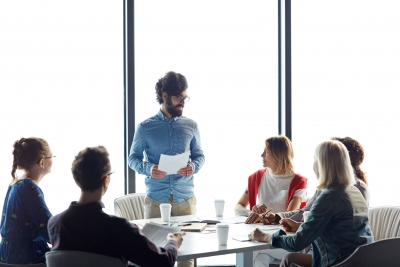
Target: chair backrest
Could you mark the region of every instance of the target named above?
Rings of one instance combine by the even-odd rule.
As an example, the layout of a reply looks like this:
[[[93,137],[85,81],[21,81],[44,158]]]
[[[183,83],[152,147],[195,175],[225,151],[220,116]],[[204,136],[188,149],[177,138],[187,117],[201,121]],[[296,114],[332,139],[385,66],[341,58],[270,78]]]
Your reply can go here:
[[[331,267],[344,267],[367,266],[373,267],[390,266],[398,266],[400,261],[399,249],[400,247],[400,238],[391,238],[377,241],[369,244],[363,245],[357,248],[352,255],[342,262]]]
[[[10,264],[0,263],[0,267],[45,267],[47,266],[43,263],[31,264]]]
[[[115,199],[114,204],[114,214],[117,216],[125,218],[128,220],[135,220],[144,219],[144,201],[146,194],[144,193],[132,193]]]
[[[78,251],[61,251],[50,251],[45,254],[46,258],[47,267],[126,267],[126,263],[125,263],[120,259],[93,253]]]
[[[369,209],[369,219],[371,227],[372,232],[374,236],[374,240],[376,241],[384,239],[396,237],[400,237],[400,207],[392,206],[386,206],[382,207],[374,207]]]

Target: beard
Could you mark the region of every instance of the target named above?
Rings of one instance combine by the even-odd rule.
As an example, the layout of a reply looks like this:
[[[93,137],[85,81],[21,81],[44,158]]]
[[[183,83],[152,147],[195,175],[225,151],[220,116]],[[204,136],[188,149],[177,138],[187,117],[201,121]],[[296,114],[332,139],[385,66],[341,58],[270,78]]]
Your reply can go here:
[[[172,117],[178,117],[182,116],[183,110],[178,110],[178,107],[183,107],[183,105],[182,104],[178,104],[174,106],[172,103],[172,102],[169,97],[168,97],[166,101],[166,109],[169,114],[171,114]]]

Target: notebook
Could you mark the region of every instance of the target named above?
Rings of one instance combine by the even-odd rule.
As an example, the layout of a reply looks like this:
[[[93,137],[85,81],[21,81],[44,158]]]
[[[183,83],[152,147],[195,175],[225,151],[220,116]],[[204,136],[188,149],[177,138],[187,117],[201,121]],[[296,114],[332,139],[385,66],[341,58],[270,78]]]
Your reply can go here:
[[[180,218],[176,220],[180,223],[199,223],[214,224],[221,223],[221,219],[223,218],[213,217],[201,217],[193,215],[190,215],[186,216],[180,216]]]
[[[207,223],[178,223],[173,226],[183,227],[181,229],[182,231],[191,232],[200,232],[204,230],[207,226]]]

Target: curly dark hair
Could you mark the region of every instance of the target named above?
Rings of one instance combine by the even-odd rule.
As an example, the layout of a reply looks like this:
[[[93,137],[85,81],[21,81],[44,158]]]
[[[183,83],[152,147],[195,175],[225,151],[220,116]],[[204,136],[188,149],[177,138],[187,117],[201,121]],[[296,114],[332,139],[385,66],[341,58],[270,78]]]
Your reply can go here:
[[[17,179],[16,171],[18,168],[28,170],[42,158],[46,157],[46,155],[50,149],[47,141],[41,138],[33,137],[28,138],[22,138],[15,141],[13,146],[14,148],[12,153],[13,155],[13,159],[12,170],[11,174],[14,180]]]
[[[186,78],[182,74],[171,71],[165,74],[165,76],[159,79],[155,86],[156,96],[157,101],[158,101],[161,105],[164,101],[162,97],[162,92],[166,92],[169,96],[174,95],[178,95],[180,94],[188,88],[188,84]]]
[[[93,191],[98,189],[101,187],[103,179],[111,170],[108,152],[106,148],[102,146],[96,147],[88,147],[83,150],[79,152],[72,164],[71,170],[75,181],[78,186],[84,191]]]
[[[347,149],[349,153],[350,158],[352,167],[353,167],[355,174],[356,177],[360,179],[366,184],[368,184],[365,172],[362,171],[360,167],[364,159],[364,150],[360,143],[356,140],[352,138],[348,137],[341,138],[339,137],[332,137],[331,140],[336,140],[344,144]]]

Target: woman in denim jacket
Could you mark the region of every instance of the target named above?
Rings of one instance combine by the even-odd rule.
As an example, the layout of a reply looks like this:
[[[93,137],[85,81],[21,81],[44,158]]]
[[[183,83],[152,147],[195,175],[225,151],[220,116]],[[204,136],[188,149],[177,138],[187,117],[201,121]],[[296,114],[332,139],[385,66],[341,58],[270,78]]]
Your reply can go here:
[[[303,266],[324,267],[331,266],[344,260],[353,253],[358,246],[374,242],[368,219],[368,206],[359,190],[354,186],[355,180],[347,148],[341,143],[334,140],[329,140],[317,146],[315,153],[314,171],[320,182],[318,189],[322,190],[321,195],[315,200],[305,223],[300,224],[289,219],[282,219],[280,224],[288,231],[297,233],[288,237],[283,229],[271,235],[257,229],[250,233],[249,237],[255,241],[269,242],[272,246],[290,251],[300,251],[312,243],[313,249],[313,254],[288,253],[282,261],[281,266],[289,266],[291,262]]]

